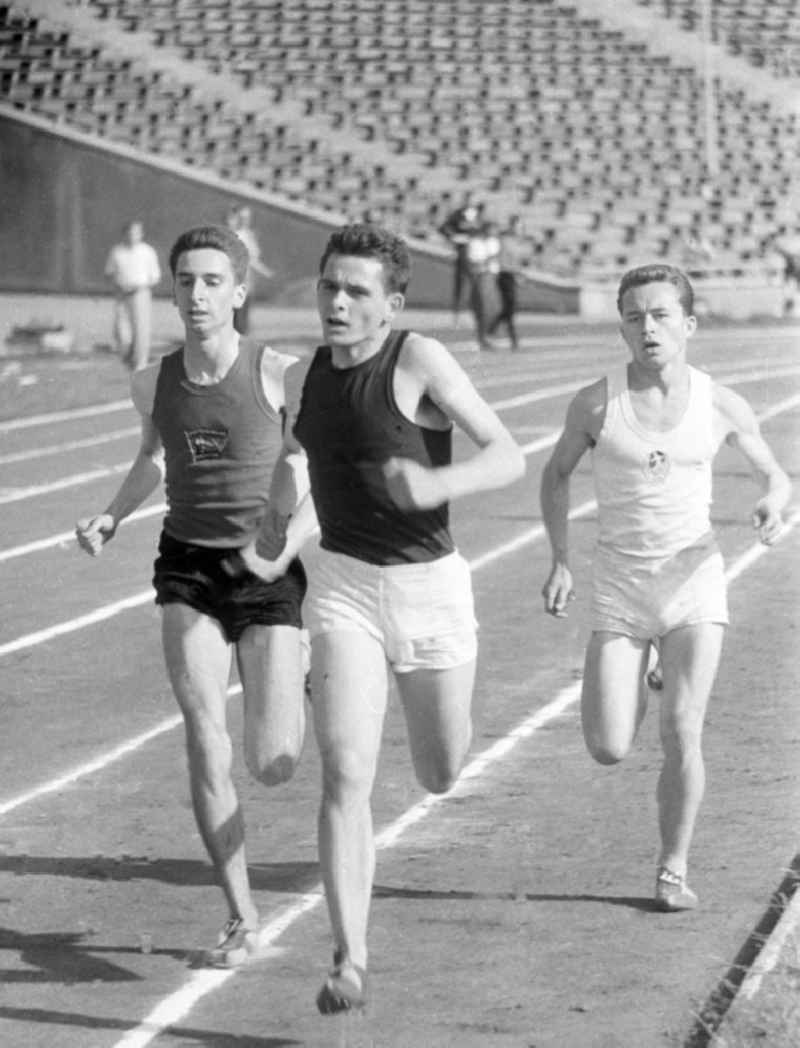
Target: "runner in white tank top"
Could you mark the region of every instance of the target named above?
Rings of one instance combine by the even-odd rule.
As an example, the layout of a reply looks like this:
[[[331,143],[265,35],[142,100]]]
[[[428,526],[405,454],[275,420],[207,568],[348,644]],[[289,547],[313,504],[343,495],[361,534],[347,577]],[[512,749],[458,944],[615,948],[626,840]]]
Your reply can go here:
[[[601,764],[614,764],[623,758],[631,746],[646,709],[645,675],[652,643],[658,643],[663,671],[660,728],[664,759],[657,790],[661,843],[656,884],[656,905],[664,910],[691,909],[698,901],[686,882],[688,851],[705,784],[701,737],[706,707],[718,665],[727,614],[723,565],[710,527],[711,461],[723,440],[740,451],[760,481],[762,492],[751,517],[762,541],[770,544],[778,535],[791,484],[762,437],[752,408],[738,395],[687,364],[687,344],[696,327],[691,284],[681,271],[663,264],[634,268],[622,278],[617,301],[623,337],[632,355],[626,368],[579,391],[567,410],[565,428],[544,471],[541,488],[542,513],[552,547],[553,565],[542,591],[547,612],[561,618],[574,594],[568,560],[569,478],[586,451],[591,449],[598,505],[598,543],[593,569],[592,633],[586,652],[582,700],[583,732],[589,752]]]

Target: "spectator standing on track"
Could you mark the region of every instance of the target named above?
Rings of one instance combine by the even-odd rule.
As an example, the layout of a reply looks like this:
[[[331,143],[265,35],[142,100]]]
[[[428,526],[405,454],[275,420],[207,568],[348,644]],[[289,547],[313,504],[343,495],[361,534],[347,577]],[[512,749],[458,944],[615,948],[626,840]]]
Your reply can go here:
[[[768,245],[778,256],[781,260],[783,271],[784,304],[783,311],[786,316],[794,315],[797,311],[797,298],[800,285],[800,230],[793,232],[784,226],[768,241]]]
[[[584,737],[591,756],[606,766],[620,762],[632,745],[647,705],[646,674],[651,645],[658,647],[661,662],[660,729],[663,760],[657,791],[661,845],[655,886],[655,905],[664,910],[692,909],[698,899],[687,883],[688,852],[705,783],[701,738],[707,704],[717,669],[728,616],[723,562],[710,523],[713,457],[723,442],[739,450],[759,480],[762,492],[751,518],[761,540],[769,545],[778,535],[791,484],[761,434],[753,411],[743,398],[687,363],[687,344],[696,328],[691,283],[681,270],[662,264],[635,268],[622,276],[617,299],[622,335],[632,358],[606,377],[580,390],[568,408],[564,430],[542,475],[541,510],[552,548],[553,566],[542,590],[545,611],[562,618],[574,594],[568,554],[569,479],[585,452],[591,448],[598,507],[598,542],[593,567],[592,632],[586,652],[581,710]]]
[[[494,313],[496,296],[496,284],[499,266],[500,242],[497,232],[497,226],[494,222],[485,221],[479,230],[470,236],[467,246],[467,263],[470,292],[470,305],[473,315],[479,350],[483,351],[495,349],[489,339],[489,314]]]
[[[258,239],[252,225],[252,212],[248,206],[234,208],[229,212],[228,223],[247,249],[249,261],[246,283],[247,294],[241,305],[234,309],[234,326],[236,331],[244,336],[250,333],[250,315],[251,295],[255,274],[265,279],[271,279],[275,273],[264,264]]]
[[[309,568],[309,591],[304,608],[311,636],[313,713],[323,778],[319,825],[320,859],[334,941],[334,965],[316,1001],[323,1014],[362,1007],[366,998],[367,926],[375,863],[371,801],[387,699],[387,662],[392,670],[405,715],[414,770],[424,788],[440,794],[453,785],[469,747],[476,653],[476,633],[469,567],[454,547],[449,526],[450,499],[507,485],[524,474],[524,459],[512,437],[441,342],[413,332],[393,329],[409,278],[410,260],[404,240],[381,228],[359,224],[343,227],[330,237],[321,259],[317,294],[324,344],[317,350],[306,376],[298,417],[287,433],[286,452],[305,449],[322,545]],[[454,464],[450,459],[454,421],[478,447],[472,457]],[[288,528],[285,558],[299,547],[301,510]]]
[[[450,242],[455,251],[452,308],[454,323],[458,323],[464,290],[467,287],[471,296],[471,279],[468,261],[468,246],[471,238],[481,232],[484,220],[481,206],[475,200],[474,193],[469,189],[464,195],[461,206],[449,214],[439,228],[439,232]]]
[[[132,369],[139,370],[148,364],[151,346],[152,306],[152,290],[162,278],[157,254],[154,248],[145,241],[142,223],[134,219],[123,228],[121,241],[112,247],[105,266],[105,274],[115,287],[115,301],[113,330],[115,350]]]
[[[496,285],[501,307],[487,329],[487,334],[491,336],[502,323],[506,325],[511,345],[512,351],[517,351],[519,346],[515,322],[517,299],[518,281],[528,249],[521,232],[519,215],[511,215],[506,228],[500,233],[497,263]]]
[[[191,791],[197,824],[227,900],[230,916],[208,958],[212,964],[234,966],[259,953],[258,917],[248,884],[242,813],[231,778],[232,746],[226,724],[227,691],[232,655],[236,657],[244,698],[244,752],[249,771],[266,786],[283,782],[291,776],[301,751],[304,733],[304,675],[300,609],[305,590],[304,570],[297,559],[269,561],[273,572],[267,583],[246,568],[260,559],[251,541],[261,528],[261,551],[276,556],[286,515],[283,505],[266,501],[270,478],[281,448],[287,374],[296,359],[241,339],[233,327],[233,309],[244,300],[247,258],[242,242],[228,229],[213,226],[190,229],[178,238],[169,254],[175,300],[185,328],[185,345],[132,378],[132,398],[141,418],[141,449],[105,512],[78,522],[76,532],[82,549],[97,556],[121,524],[165,479],[168,507],[154,567],[155,602],[162,606],[162,639],[167,669],[185,724]],[[293,484],[308,486],[303,463],[298,473],[284,479],[294,508]]]

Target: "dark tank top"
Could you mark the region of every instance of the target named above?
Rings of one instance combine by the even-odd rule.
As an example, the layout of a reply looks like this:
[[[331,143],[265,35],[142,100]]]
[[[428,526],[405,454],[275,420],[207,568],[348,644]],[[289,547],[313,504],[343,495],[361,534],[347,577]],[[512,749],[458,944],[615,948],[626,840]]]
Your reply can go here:
[[[452,431],[425,428],[409,420],[401,412],[394,397],[393,376],[406,331],[391,331],[379,353],[352,368],[333,368],[330,346],[318,347],[306,377],[294,433],[308,456],[311,490],[320,525],[322,548],[378,565],[433,561],[453,551],[454,545],[449,529],[449,513],[447,503],[433,510],[407,511],[397,508],[388,493],[381,468],[392,455],[408,458],[430,468],[451,464]]]
[[[216,548],[244,546],[258,529],[267,504],[271,474],[282,442],[281,419],[264,396],[261,368],[264,348],[241,340],[238,357],[222,381],[211,385],[200,385],[189,380],[184,369],[182,348],[162,359],[158,376],[152,416],[165,450],[167,510],[163,530],[183,542]]]

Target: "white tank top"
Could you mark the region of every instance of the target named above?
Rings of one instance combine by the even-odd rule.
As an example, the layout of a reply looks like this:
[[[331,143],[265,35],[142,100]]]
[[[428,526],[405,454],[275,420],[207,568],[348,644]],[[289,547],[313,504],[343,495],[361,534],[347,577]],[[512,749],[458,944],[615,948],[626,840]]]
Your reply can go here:
[[[604,423],[592,453],[593,470],[598,506],[598,542],[601,547],[627,555],[639,557],[668,557],[711,535],[710,510],[712,490],[712,461],[716,451],[713,435],[712,382],[710,376],[691,367],[689,400],[683,417],[673,429],[666,431],[648,431],[636,418],[628,390],[626,366],[607,377],[607,405]]]

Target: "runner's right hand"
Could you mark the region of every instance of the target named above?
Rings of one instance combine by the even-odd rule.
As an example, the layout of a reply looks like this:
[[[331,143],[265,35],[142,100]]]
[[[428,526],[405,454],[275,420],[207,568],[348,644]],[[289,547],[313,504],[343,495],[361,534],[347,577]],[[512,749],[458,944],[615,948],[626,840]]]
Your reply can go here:
[[[81,519],[76,526],[76,538],[81,548],[91,556],[98,556],[102,551],[104,545],[114,536],[116,529],[116,524],[113,517],[106,512],[93,517]]]
[[[572,576],[568,568],[564,565],[559,564],[554,566],[542,590],[542,595],[544,599],[544,611],[556,617],[566,617],[568,602],[575,599]]]

